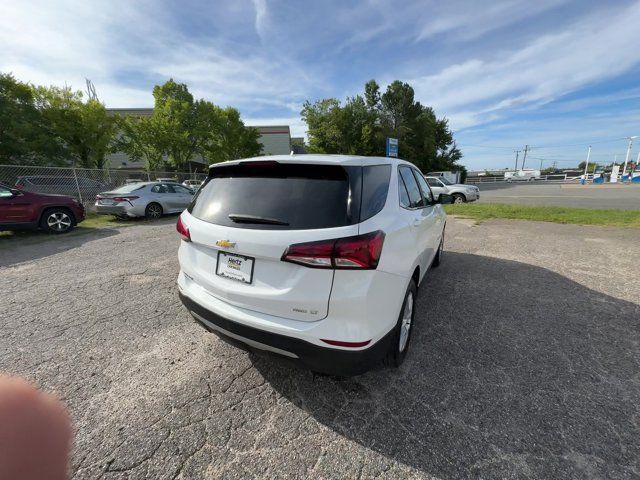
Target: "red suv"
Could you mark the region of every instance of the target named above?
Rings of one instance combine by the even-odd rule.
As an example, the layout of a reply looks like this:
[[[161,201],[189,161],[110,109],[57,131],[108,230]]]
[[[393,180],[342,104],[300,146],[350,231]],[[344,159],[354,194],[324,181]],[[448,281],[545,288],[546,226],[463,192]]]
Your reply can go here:
[[[0,184],[0,231],[5,230],[41,229],[50,233],[65,233],[69,231],[76,225],[85,219],[85,209],[75,198],[59,195],[52,195],[23,191]]]

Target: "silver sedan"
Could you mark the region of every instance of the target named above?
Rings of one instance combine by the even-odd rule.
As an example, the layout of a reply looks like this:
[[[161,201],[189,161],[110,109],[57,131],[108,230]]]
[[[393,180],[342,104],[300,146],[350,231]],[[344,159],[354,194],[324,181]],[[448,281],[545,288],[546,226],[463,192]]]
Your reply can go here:
[[[114,215],[120,217],[135,217],[158,218],[165,214],[182,212],[190,203],[193,197],[193,192],[186,187],[176,183],[164,182],[141,182],[123,186],[116,189],[98,194],[96,198],[95,208],[98,214]]]

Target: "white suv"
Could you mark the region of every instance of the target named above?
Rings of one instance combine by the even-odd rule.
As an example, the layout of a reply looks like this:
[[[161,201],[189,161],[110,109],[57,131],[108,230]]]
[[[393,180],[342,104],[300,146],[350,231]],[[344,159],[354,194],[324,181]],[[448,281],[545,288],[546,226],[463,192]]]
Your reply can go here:
[[[178,279],[180,298],[195,318],[207,328],[257,348],[298,359],[313,371],[341,375],[358,375],[383,360],[390,366],[400,366],[407,352],[413,320],[416,290],[430,266],[436,266],[441,261],[446,215],[418,169],[409,162],[388,158],[316,155],[268,156],[212,165],[208,179],[178,220],[177,229],[182,239],[179,251],[180,272]]]

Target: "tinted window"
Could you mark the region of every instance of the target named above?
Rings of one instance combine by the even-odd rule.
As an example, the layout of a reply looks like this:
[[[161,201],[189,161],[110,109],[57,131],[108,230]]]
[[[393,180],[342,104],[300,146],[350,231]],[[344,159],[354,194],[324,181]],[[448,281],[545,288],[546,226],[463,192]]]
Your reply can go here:
[[[401,176],[399,174],[398,177],[398,185],[400,205],[405,208],[410,208],[410,202],[407,191]]]
[[[391,165],[377,165],[373,166],[365,166],[362,170],[362,200],[360,218],[360,222],[367,220],[378,213],[383,209],[387,199],[391,170]]]
[[[429,205],[433,203],[433,198],[432,193],[423,175],[417,170],[412,170],[423,194],[424,200],[424,205]]]
[[[137,183],[133,183],[135,184],[130,184],[119,187],[110,191],[112,193],[130,193],[137,190],[143,189],[146,185],[141,185]]]
[[[433,178],[427,178],[426,180],[429,186],[434,187],[442,187],[442,185],[437,179]]]
[[[170,187],[164,184],[157,184],[152,187],[151,191],[154,193],[166,194],[167,193],[173,193],[173,189]]]
[[[191,195],[192,193],[190,190],[185,187],[177,185],[175,185],[174,184],[173,189],[176,192],[174,193],[185,194]]]
[[[293,164],[282,164],[267,162],[243,162],[237,165],[212,168],[208,182],[201,188],[188,209],[195,217],[211,223],[239,228],[294,230],[339,227],[357,223],[359,214],[362,168],[325,165]],[[278,225],[230,220],[229,215],[241,217],[256,217],[286,223],[286,225]]]
[[[422,195],[414,177],[409,167],[400,167],[399,170],[401,176],[407,190],[411,208],[417,208],[423,206],[423,202]]]
[[[52,181],[46,182],[45,179],[38,177],[28,177],[25,179],[34,185],[44,185],[51,182]]]

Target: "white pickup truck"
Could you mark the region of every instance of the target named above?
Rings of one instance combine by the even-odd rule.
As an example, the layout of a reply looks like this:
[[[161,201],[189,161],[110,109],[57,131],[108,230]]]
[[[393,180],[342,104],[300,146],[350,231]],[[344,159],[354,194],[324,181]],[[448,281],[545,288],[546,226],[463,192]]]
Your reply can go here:
[[[453,203],[457,204],[479,200],[480,196],[480,192],[478,187],[472,185],[460,184],[453,184],[443,177],[424,176],[432,191],[435,198],[438,199],[441,193],[452,195],[453,199]]]

